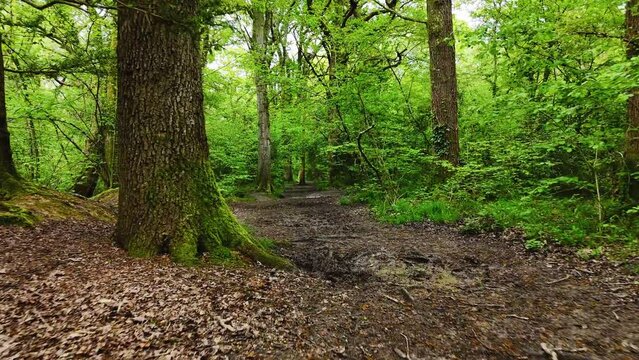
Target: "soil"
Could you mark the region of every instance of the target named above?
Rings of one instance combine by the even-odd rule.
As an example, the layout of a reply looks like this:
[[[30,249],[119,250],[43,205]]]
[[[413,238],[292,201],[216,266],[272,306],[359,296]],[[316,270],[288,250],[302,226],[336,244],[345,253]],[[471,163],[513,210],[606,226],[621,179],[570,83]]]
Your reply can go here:
[[[542,253],[527,252],[517,232],[471,236],[460,235],[456,228],[423,223],[400,226],[379,224],[364,206],[339,206],[339,192],[315,192],[311,186],[291,189],[283,200],[260,197],[259,201],[234,204],[234,213],[258,235],[276,240],[278,252],[294,261],[300,269],[291,273],[264,268],[180,267],[166,258],[132,259],[111,243],[112,223],[97,220],[75,219],[46,221],[33,228],[0,226],[0,359],[91,357],[95,358],[236,359],[573,359],[639,359],[639,277],[628,272],[623,265],[600,259],[582,262],[566,249],[552,248]]]

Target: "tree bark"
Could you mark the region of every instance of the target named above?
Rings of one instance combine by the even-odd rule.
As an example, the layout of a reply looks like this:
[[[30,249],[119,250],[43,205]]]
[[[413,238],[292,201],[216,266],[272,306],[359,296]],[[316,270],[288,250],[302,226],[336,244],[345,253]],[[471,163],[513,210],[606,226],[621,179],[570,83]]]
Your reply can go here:
[[[269,57],[267,53],[267,48],[266,33],[269,29],[266,12],[262,10],[254,10],[252,14],[253,19],[252,36],[252,48],[254,55],[256,67],[254,78],[256,87],[257,103],[259,140],[258,151],[258,164],[257,183],[258,191],[273,192],[271,171],[272,163],[272,154],[270,132],[270,119],[267,77],[270,65]]]
[[[93,132],[93,136],[87,140],[86,147],[86,154],[88,163],[81,175],[77,178],[73,188],[73,192],[87,198],[93,196],[100,178],[100,171],[102,166],[107,166],[105,159],[105,144],[103,135],[99,125],[97,127]],[[96,120],[97,122],[101,120]]]
[[[138,0],[118,3],[118,107],[117,111],[120,191],[115,240],[133,256],[151,256],[167,252],[176,262],[193,263],[205,252],[213,259],[235,258],[230,247],[265,264],[276,266],[287,266],[287,262],[266,252],[252,241],[246,230],[239,225],[220,194],[208,159],[209,155],[204,123],[202,78],[197,14],[200,7],[197,0]]]
[[[29,152],[31,163],[27,166],[29,170],[29,178],[34,181],[39,178],[40,164],[40,153],[37,135],[35,125],[32,118],[26,118],[26,126],[28,131],[29,137]]]
[[[458,115],[458,106],[457,99],[458,95],[455,60],[455,50],[452,17],[452,0],[427,0],[428,31],[430,60],[431,94],[431,106],[434,117],[433,130],[435,152],[441,158],[448,161],[455,166],[459,164]]]
[[[631,90],[631,96],[628,102],[627,107],[629,126],[626,135],[626,147],[625,152],[626,162],[630,175],[628,194],[633,201],[639,202],[639,103],[639,88],[635,88]],[[627,58],[631,59],[639,55],[639,0],[630,0],[627,2],[626,15],[626,26]]]
[[[299,173],[299,177],[298,184],[301,185],[305,185],[306,183],[306,154],[302,153],[301,157],[301,161]]]
[[[286,156],[286,161],[284,167],[284,179],[287,183],[293,180],[293,169],[292,158],[290,154]]]
[[[18,182],[18,175],[13,160],[10,141],[10,134],[8,128],[8,123],[6,106],[5,79],[4,57],[2,51],[2,36],[0,33],[0,196],[9,195],[14,189]]]

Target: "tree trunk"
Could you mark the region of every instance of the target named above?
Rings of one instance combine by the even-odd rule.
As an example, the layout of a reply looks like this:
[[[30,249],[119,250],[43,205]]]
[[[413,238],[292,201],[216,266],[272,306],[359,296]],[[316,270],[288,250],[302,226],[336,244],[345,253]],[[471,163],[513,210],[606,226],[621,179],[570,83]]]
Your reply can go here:
[[[254,55],[256,66],[254,78],[256,86],[257,103],[259,140],[258,151],[258,166],[257,181],[258,191],[272,192],[271,155],[270,122],[269,105],[267,81],[266,79],[269,71],[269,57],[267,54],[266,31],[268,31],[268,25],[266,13],[261,10],[253,10],[253,30],[252,48]]]
[[[108,189],[112,183],[111,169],[107,156],[107,150],[108,128],[110,127],[106,122],[106,117],[103,116],[103,111],[108,111],[109,107],[102,108],[102,99],[99,78],[95,96],[95,112],[94,112],[91,135],[86,141],[85,146],[85,154],[88,162],[81,175],[77,178],[73,188],[74,192],[85,197],[89,197],[93,196],[99,181],[101,178]],[[107,101],[109,101],[109,87],[114,85],[107,84],[106,95]]]
[[[454,165],[459,165],[458,114],[458,108],[457,99],[458,95],[456,75],[454,37],[452,19],[452,0],[427,0],[428,32],[430,60],[431,94],[431,104],[434,117],[433,130],[435,152],[438,156]]]
[[[82,196],[87,197],[93,196],[100,178],[100,168],[107,165],[105,161],[105,145],[102,133],[99,127],[93,132],[93,137],[87,140],[86,149],[87,159],[88,163],[81,175],[77,178],[73,188],[73,192]]]
[[[73,187],[73,193],[80,195],[84,197],[88,198],[93,196],[97,187],[98,182],[100,178],[98,171],[95,164],[91,163],[86,167],[81,175],[77,178]]]
[[[32,118],[26,118],[26,126],[28,131],[29,137],[29,153],[31,161],[28,165],[29,172],[29,176],[30,180],[36,180],[39,178],[40,162],[40,154],[37,136],[35,125]]]
[[[631,96],[628,102],[627,107],[629,126],[626,135],[626,147],[625,152],[626,162],[630,174],[629,189],[629,196],[634,202],[639,202],[639,88],[633,88]],[[639,0],[629,0],[627,4],[626,15],[626,26],[627,56],[629,60],[639,55]]]
[[[293,169],[292,158],[290,154],[288,154],[286,159],[284,173],[284,181],[289,182],[293,180]]]
[[[2,37],[0,33],[0,198],[13,192],[14,188],[18,183],[18,175],[13,160],[10,142],[10,136],[8,128],[8,123],[6,107],[5,90],[5,79],[4,60],[2,50]]]
[[[238,224],[218,190],[208,158],[209,154],[204,123],[202,77],[197,17],[199,5],[197,0],[138,0],[118,3],[118,107],[117,111],[120,194],[115,240],[131,254],[145,257],[168,252],[175,261],[193,264],[203,253],[208,253],[211,259],[227,260],[235,256],[228,248],[235,248],[245,255],[274,266],[287,266],[287,262],[264,251],[253,242],[245,229]]]
[[[301,157],[301,163],[299,173],[299,179],[298,184],[301,185],[305,185],[306,183],[306,155],[304,152]]]
[[[107,188],[113,188],[119,184],[117,166],[118,161],[117,150],[117,133],[116,129],[117,125],[114,120],[103,127],[104,133],[104,148],[105,156],[104,173],[101,175]],[[106,95],[106,110],[108,113],[113,115],[113,119],[116,119],[115,105],[117,102],[117,88],[116,90],[117,77],[115,73],[110,71],[107,78]],[[117,37],[112,37],[111,44],[112,49],[117,49]]]
[[[328,80],[326,92],[326,97],[328,109],[327,119],[328,123],[328,143],[329,147],[335,147],[339,145],[338,110],[336,100],[333,95],[333,91],[337,86],[337,77],[336,73],[337,61],[337,55],[334,49],[335,45],[331,39],[327,40],[329,46],[327,50],[328,62],[327,72],[328,74]],[[328,181],[330,185],[334,185],[338,183],[338,181],[340,170],[338,162],[339,160],[337,155],[334,150],[331,149],[328,153]]]
[[[316,154],[315,149],[311,149],[307,154],[309,174],[310,181],[317,183],[321,180],[322,173],[319,170],[317,164],[317,158]]]

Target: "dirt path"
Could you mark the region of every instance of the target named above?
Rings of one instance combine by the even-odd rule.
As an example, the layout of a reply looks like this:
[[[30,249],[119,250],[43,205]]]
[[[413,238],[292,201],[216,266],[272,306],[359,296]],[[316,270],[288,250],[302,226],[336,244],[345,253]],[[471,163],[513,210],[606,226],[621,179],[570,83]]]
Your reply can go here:
[[[397,227],[382,225],[372,220],[363,206],[338,206],[339,193],[309,193],[304,189],[285,199],[235,204],[235,211],[257,234],[289,242],[280,252],[294,260],[303,270],[291,273],[263,269],[187,268],[174,265],[167,259],[132,259],[111,243],[112,224],[92,221],[47,222],[32,229],[0,226],[0,359],[64,358],[263,359],[500,359],[552,359],[542,349],[541,342],[560,359],[639,359],[639,327],[638,280],[607,264],[577,261],[558,252],[543,255],[526,253],[520,243],[497,236],[465,237],[448,228],[425,224]]]
[[[330,280],[333,294],[344,294],[344,301],[337,306],[321,306],[322,295],[317,297],[319,315],[311,320],[310,334],[323,334],[317,339],[338,338],[350,358],[383,358],[398,357],[395,348],[413,358],[449,358],[548,359],[540,344],[562,349],[556,351],[560,359],[639,359],[639,327],[638,280],[606,265],[595,262],[581,262],[559,253],[532,254],[524,250],[522,242],[509,240],[509,235],[473,237],[462,236],[450,228],[425,224],[398,227],[382,225],[372,220],[367,209],[360,206],[338,206],[338,193],[308,193],[297,191],[284,200],[236,205],[236,213],[246,222],[253,225],[259,235],[291,242],[282,251],[302,268]]]

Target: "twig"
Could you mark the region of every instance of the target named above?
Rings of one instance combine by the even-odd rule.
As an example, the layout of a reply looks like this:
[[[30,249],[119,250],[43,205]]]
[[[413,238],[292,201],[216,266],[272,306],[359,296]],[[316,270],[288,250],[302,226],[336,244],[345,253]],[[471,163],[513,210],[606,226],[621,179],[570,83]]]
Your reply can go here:
[[[401,290],[401,292],[404,297],[407,301],[412,303],[413,302],[416,300],[414,298],[407,289],[402,287]]]
[[[384,297],[398,304],[402,304],[403,306],[403,303],[397,299],[394,298],[388,295],[384,295]]]
[[[589,350],[588,348],[584,347],[571,349],[567,349],[559,347],[554,349],[556,350],[554,351],[561,352],[559,353],[564,352],[574,353],[581,352],[588,352]]]
[[[554,349],[554,347],[545,343],[541,343],[540,345],[543,351],[550,356],[551,356],[552,360],[559,360],[558,355]]]
[[[620,321],[620,317],[618,315],[615,311],[612,311],[612,312],[615,317],[617,321]]]
[[[572,276],[570,275],[566,275],[565,277],[555,280],[547,282],[546,284],[549,285],[557,284],[558,283],[567,280]]]
[[[405,339],[406,343],[406,357],[408,360],[412,359],[410,357],[409,340],[407,336],[405,335],[406,334],[400,333]]]
[[[498,308],[505,308],[506,306],[502,304],[481,303],[480,303],[467,303],[467,305],[475,307],[481,307]]]
[[[359,348],[366,357],[370,357],[371,356],[370,353],[367,352],[362,345],[359,345]]]
[[[506,317],[517,318],[515,319],[526,320],[531,320],[527,317],[525,317],[514,314],[508,314],[510,315],[506,315]]]

